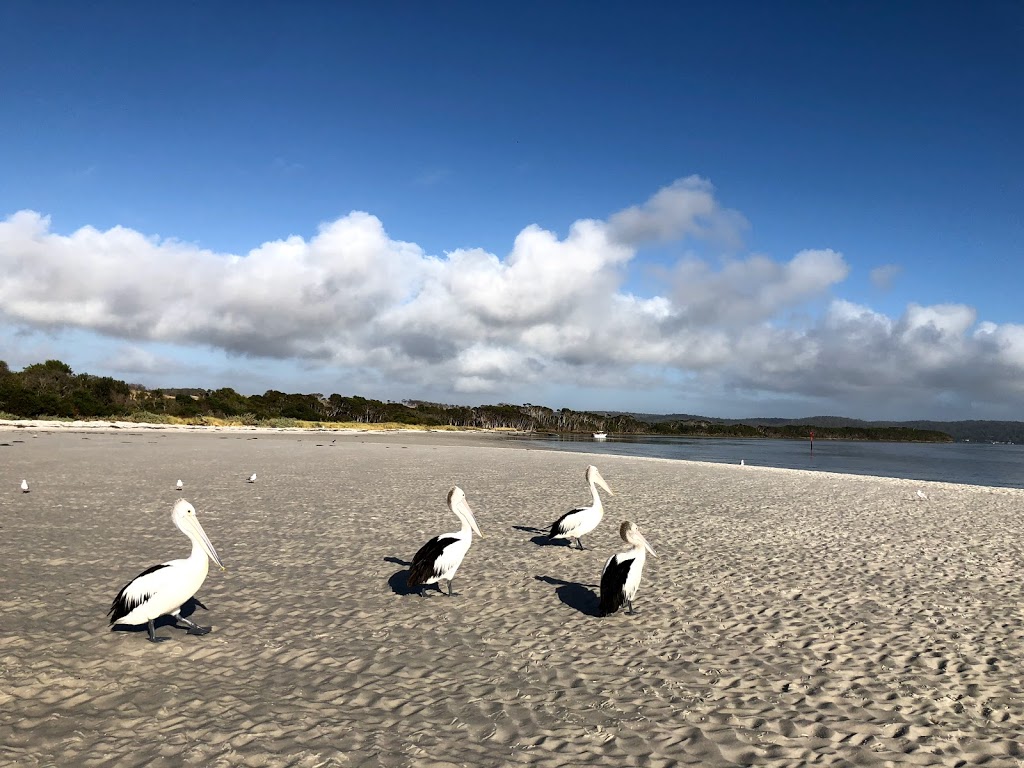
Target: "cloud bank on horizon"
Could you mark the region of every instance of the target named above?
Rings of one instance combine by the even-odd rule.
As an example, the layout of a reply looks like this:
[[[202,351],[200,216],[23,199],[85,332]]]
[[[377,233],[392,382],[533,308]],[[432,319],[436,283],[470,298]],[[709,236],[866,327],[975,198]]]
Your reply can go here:
[[[0,324],[23,331],[52,332],[74,329],[125,342],[111,373],[130,379],[154,370],[160,358],[146,348],[153,341],[181,349],[212,349],[230,356],[295,362],[313,369],[369,372],[419,398],[422,392],[447,393],[458,402],[524,401],[550,387],[635,392],[633,402],[607,402],[608,409],[644,410],[644,392],[678,391],[679,411],[733,391],[754,402],[766,397],[813,403],[836,412],[903,404],[909,417],[935,417],[952,408],[951,418],[1024,405],[1024,325],[990,323],[965,304],[909,305],[895,318],[838,295],[851,267],[841,253],[812,247],[780,259],[742,251],[744,217],[722,205],[709,181],[692,175],[663,188],[645,201],[601,219],[578,219],[563,237],[532,224],[521,230],[505,256],[468,248],[433,256],[414,243],[392,240],[377,217],[359,210],[324,224],[308,240],[296,235],[264,244],[246,254],[216,253],[183,241],[152,237],[122,226],[103,231],[86,226],[66,236],[53,231],[48,216],[24,209],[0,221]],[[655,295],[642,296],[625,289],[632,275],[654,269],[660,287]],[[637,256],[647,247],[670,247],[680,254],[673,262],[654,268]],[[874,269],[870,279],[882,288],[900,277],[898,264]]]

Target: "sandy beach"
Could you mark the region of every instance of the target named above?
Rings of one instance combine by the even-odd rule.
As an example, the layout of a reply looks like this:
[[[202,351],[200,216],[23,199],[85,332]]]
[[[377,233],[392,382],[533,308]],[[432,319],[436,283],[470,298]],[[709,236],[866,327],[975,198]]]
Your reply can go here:
[[[168,430],[129,424],[116,429],[34,426],[0,429],[0,764],[23,766],[571,766],[1024,765],[1024,491],[784,470],[529,450],[487,434]],[[205,638],[163,625],[164,643],[148,643],[144,629],[111,632],[104,616],[117,590],[149,565],[189,555],[189,541],[171,524],[170,509],[180,495],[190,501],[229,570],[210,569],[193,618],[214,628]],[[474,541],[455,581],[456,597],[406,595],[404,579],[414,552],[430,537],[459,528],[444,499],[455,483],[464,489],[485,537]],[[659,554],[648,561],[633,615],[596,616],[598,586],[604,560],[624,547],[617,530],[623,519],[636,521]],[[593,461],[616,493],[585,551],[544,544],[534,531],[590,497],[583,471]]]

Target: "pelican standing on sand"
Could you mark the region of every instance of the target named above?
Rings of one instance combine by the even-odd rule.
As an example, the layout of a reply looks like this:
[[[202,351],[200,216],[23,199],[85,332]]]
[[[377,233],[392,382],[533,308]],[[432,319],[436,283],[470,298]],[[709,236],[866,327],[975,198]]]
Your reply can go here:
[[[593,502],[591,506],[572,509],[553,523],[548,537],[553,540],[575,538],[577,542],[578,549],[584,549],[581,537],[593,531],[601,521],[604,511],[597,489],[598,485],[613,496],[614,494],[601,475],[596,466],[590,465],[586,469],[585,477],[588,483],[592,494]]]
[[[448,493],[447,502],[450,510],[460,519],[462,526],[458,532],[442,534],[431,539],[419,549],[414,558],[407,580],[408,588],[418,587],[420,596],[426,597],[425,586],[444,580],[448,583],[448,596],[458,595],[452,591],[452,582],[456,573],[471,545],[473,532],[483,538],[462,488],[455,486]],[[439,583],[437,591],[441,591]]]
[[[624,603],[628,606],[627,614],[634,614],[632,601],[638,590],[647,552],[655,556],[657,555],[635,524],[625,520],[620,527],[620,535],[625,542],[632,546],[629,550],[613,555],[606,563],[602,572],[600,588],[600,614],[604,616],[616,612]]]
[[[20,489],[24,493],[30,493],[30,488],[26,478],[21,481]]]
[[[181,606],[196,594],[208,574],[208,558],[214,561],[224,571],[225,567],[197,518],[194,507],[183,498],[175,503],[172,513],[173,522],[192,541],[192,551],[188,558],[169,561],[149,568],[123,587],[113,601],[108,613],[111,627],[118,624],[137,625],[146,624],[150,641],[155,642],[169,638],[155,636],[154,619],[164,615],[169,615],[186,625],[189,634],[204,635],[211,631],[211,627],[202,627],[180,615]]]

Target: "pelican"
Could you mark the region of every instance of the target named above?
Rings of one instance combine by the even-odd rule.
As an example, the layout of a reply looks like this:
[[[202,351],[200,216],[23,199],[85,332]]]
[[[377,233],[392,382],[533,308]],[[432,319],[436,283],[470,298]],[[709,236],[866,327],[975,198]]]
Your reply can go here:
[[[638,590],[647,552],[655,556],[657,555],[635,524],[625,520],[620,527],[620,535],[625,542],[631,545],[630,549],[614,555],[608,559],[602,572],[600,588],[600,612],[602,616],[614,613],[625,603],[628,607],[627,614],[634,614],[632,601]]]
[[[574,508],[562,516],[552,524],[549,536],[551,540],[575,538],[579,549],[584,550],[581,537],[593,531],[601,521],[604,512],[602,503],[597,491],[598,485],[613,496],[614,494],[601,475],[596,466],[590,465],[586,469],[585,477],[589,484],[593,499],[593,505],[586,507]]]
[[[20,488],[23,493],[29,493],[30,489],[29,485],[26,479],[23,479],[21,482]]]
[[[189,634],[206,635],[211,627],[202,627],[180,615],[181,606],[199,590],[208,573],[208,557],[225,571],[225,567],[197,518],[194,507],[183,498],[175,503],[172,513],[174,524],[192,541],[192,551],[188,558],[169,561],[149,568],[123,587],[114,599],[108,612],[111,627],[118,624],[137,625],[146,623],[150,642],[169,639],[155,636],[154,619],[167,614],[187,626]]]
[[[458,595],[452,591],[452,582],[456,573],[471,545],[473,532],[483,538],[463,490],[455,485],[448,493],[447,501],[449,509],[460,519],[462,526],[458,532],[442,534],[431,539],[419,549],[415,556],[407,580],[408,588],[418,587],[420,596],[426,597],[425,586],[444,580],[448,582],[448,596]]]
[[[255,483],[257,478],[257,474],[253,473],[247,480],[248,483]]]
[[[178,479],[176,485],[176,490],[180,492],[183,488],[183,484],[182,480]]]

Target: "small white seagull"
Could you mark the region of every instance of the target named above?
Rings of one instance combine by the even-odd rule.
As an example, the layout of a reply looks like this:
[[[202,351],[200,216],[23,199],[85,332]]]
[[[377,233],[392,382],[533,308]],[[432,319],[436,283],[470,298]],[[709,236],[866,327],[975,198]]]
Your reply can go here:
[[[917,489],[916,494],[917,498],[921,500],[927,500],[928,496],[926,494],[923,490]]]
[[[183,481],[179,479],[176,484],[176,490],[180,492],[183,488]]]
[[[745,466],[745,460],[741,459],[740,465],[743,466]]]
[[[257,475],[258,474],[254,473],[248,478],[247,482],[250,483],[255,483],[257,478]]]
[[[29,485],[26,479],[23,479],[20,486],[22,492],[25,493],[31,492],[30,491]]]

